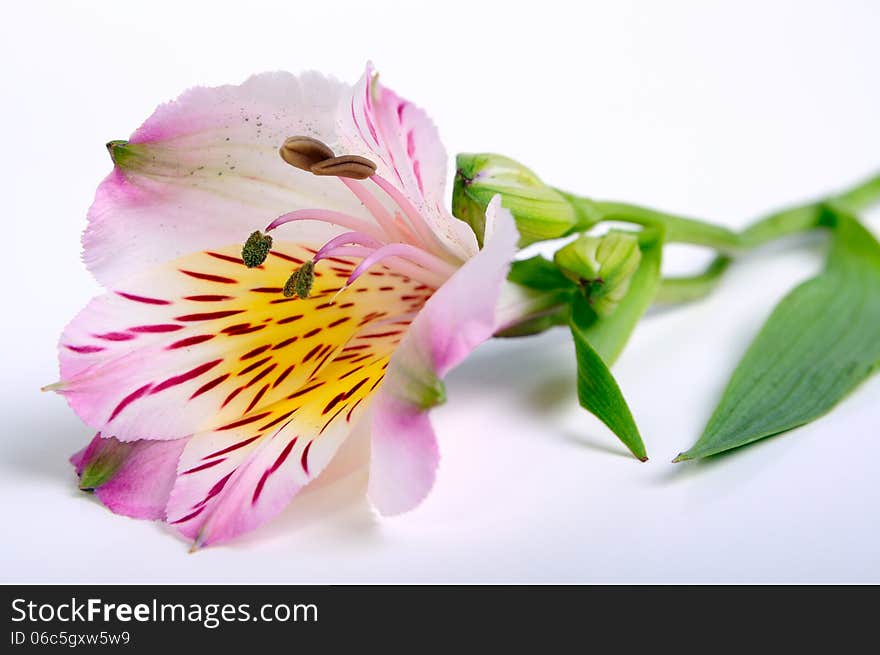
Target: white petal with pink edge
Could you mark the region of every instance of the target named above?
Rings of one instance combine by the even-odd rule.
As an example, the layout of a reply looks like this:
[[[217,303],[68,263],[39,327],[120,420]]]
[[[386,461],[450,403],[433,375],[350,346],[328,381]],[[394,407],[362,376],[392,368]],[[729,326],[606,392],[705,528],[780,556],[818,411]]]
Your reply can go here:
[[[439,453],[434,432],[428,417],[430,407],[442,401],[441,379],[481,343],[490,338],[497,329],[496,308],[516,247],[518,235],[512,216],[501,205],[497,196],[487,208],[487,241],[483,249],[465,264],[429,299],[392,357],[387,376],[373,407],[373,423],[370,478],[368,492],[371,501],[382,514],[390,515],[408,511],[421,502],[433,486]]]

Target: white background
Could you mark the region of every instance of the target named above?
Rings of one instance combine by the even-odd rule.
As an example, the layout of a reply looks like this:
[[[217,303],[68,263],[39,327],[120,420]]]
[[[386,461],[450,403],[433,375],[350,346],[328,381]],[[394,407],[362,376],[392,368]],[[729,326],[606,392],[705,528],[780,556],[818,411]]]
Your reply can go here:
[[[111,167],[103,143],[128,136],[157,105],[193,85],[238,82],[257,70],[316,68],[354,82],[368,58],[376,63],[386,84],[429,109],[450,151],[499,151],[524,161],[553,184],[598,197],[640,202],[740,227],[767,210],[851,183],[880,168],[880,6],[875,2],[470,2],[153,2],[12,3],[0,23],[3,206],[2,427],[0,474],[2,581],[228,582],[715,581],[880,581],[880,425],[880,376],[866,383],[831,414],[813,425],[706,463],[671,465],[670,459],[696,439],[736,361],[776,301],[821,265],[820,236],[769,247],[743,260],[709,301],[652,315],[641,324],[615,370],[646,439],[652,461],[641,465],[575,405],[573,349],[563,330],[530,340],[488,343],[448,379],[449,403],[433,414],[444,455],[437,485],[426,503],[408,515],[380,521],[358,496],[359,480],[349,480],[302,496],[274,523],[233,544],[189,555],[185,544],[159,525],[115,516],[78,490],[66,458],[91,436],[60,398],[37,391],[56,377],[55,342],[63,325],[98,289],[79,261],[79,237],[96,185]],[[668,270],[693,271],[707,255],[681,247],[668,254]]]

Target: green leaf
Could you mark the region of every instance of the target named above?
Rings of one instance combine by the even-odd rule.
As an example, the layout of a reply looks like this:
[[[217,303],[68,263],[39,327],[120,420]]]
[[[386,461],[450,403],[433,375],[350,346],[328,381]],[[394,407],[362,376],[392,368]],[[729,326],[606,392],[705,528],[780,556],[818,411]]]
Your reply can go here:
[[[658,229],[646,229],[639,234],[642,256],[638,269],[631,279],[627,294],[611,314],[601,317],[588,306],[581,327],[584,334],[596,351],[609,366],[613,364],[622,351],[636,325],[654,300],[659,287],[663,239],[663,231]]]
[[[779,303],[735,370],[718,406],[697,443],[673,461],[681,461],[714,455],[803,425],[825,414],[877,368],[880,363],[880,244],[855,218],[839,209],[827,208],[822,223],[832,228],[832,243],[824,271],[796,288]]]
[[[580,405],[607,425],[636,457],[642,461],[647,461],[645,448],[634,419],[618,385],[605,362],[592,346],[583,324],[590,324],[592,311],[583,296],[577,296],[573,299],[570,326],[575,344],[578,374],[577,388]]]

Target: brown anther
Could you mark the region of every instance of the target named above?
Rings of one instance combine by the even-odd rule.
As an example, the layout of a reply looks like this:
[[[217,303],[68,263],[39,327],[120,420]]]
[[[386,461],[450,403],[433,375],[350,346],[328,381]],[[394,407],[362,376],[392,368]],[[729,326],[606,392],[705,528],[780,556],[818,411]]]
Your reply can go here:
[[[321,161],[312,165],[310,169],[314,175],[343,177],[357,179],[366,179],[372,176],[376,171],[376,164],[368,159],[354,155],[342,155],[344,156],[335,157]]]
[[[303,136],[294,136],[286,139],[279,151],[281,157],[286,163],[303,170],[310,171],[312,166],[334,157],[333,151],[324,143],[314,138]]]

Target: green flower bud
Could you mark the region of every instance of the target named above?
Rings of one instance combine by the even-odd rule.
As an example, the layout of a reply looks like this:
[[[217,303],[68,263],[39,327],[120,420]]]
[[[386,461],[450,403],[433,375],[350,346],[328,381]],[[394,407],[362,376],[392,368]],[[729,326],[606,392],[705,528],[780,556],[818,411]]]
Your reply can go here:
[[[631,232],[613,230],[602,236],[581,236],[555,253],[554,261],[564,275],[580,285],[595,312],[600,316],[606,316],[612,313],[628,292],[631,280],[639,266],[641,258],[638,235]]]
[[[577,229],[587,229],[583,217],[561,192],[545,184],[530,170],[512,159],[496,154],[464,154],[456,156],[457,171],[454,184],[452,206],[454,215],[471,226],[481,245],[485,228],[485,213],[487,205],[496,194],[502,195],[502,206],[511,211],[521,236],[520,245],[524,246],[535,242],[562,237]]]

